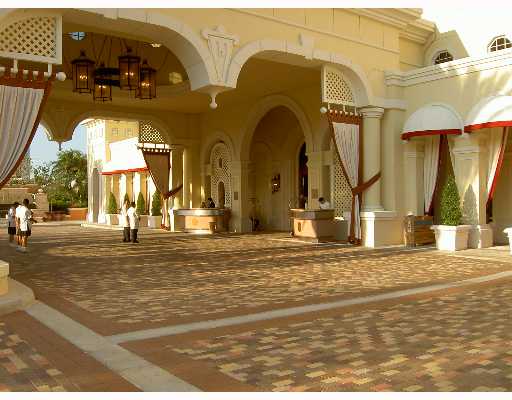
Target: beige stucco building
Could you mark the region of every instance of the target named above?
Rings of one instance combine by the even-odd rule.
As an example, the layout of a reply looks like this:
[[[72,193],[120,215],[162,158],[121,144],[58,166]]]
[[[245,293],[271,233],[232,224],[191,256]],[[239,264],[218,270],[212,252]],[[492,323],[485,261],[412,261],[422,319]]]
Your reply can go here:
[[[354,107],[362,118],[363,137],[362,174],[365,181],[381,171],[380,179],[362,194],[361,215],[363,244],[370,247],[403,242],[402,221],[409,212],[420,216],[429,211],[436,213],[436,184],[444,175],[440,171],[432,182],[433,136],[446,135],[444,141],[462,199],[471,198],[465,205],[467,221],[475,227],[473,240],[479,247],[492,243],[491,232],[497,242],[505,240],[501,231],[512,222],[508,205],[510,196],[510,154],[503,150],[502,169],[491,204],[489,178],[494,178],[493,160],[497,147],[492,144],[512,121],[512,50],[506,40],[506,28],[482,40],[481,46],[469,46],[456,31],[439,32],[434,23],[422,19],[418,9],[87,9],[0,10],[0,37],[9,38],[22,30],[32,45],[19,63],[26,69],[50,62],[54,71],[64,71],[69,79],[55,82],[41,120],[54,141],[68,141],[77,125],[85,119],[148,121],[171,148],[171,181],[185,184],[179,195],[182,207],[197,207],[209,196],[231,209],[230,230],[246,233],[252,229],[251,218],[257,217],[265,229],[284,230],[289,228],[288,209],[296,204],[301,193],[307,197],[308,208],[317,208],[319,196],[328,198],[340,218],[351,211],[352,194],[335,152],[326,115],[320,111],[322,107]],[[131,92],[113,88],[111,101],[95,102],[90,94],[74,93],[70,62],[83,51],[98,64],[112,66],[128,46],[134,48],[157,72],[157,97],[151,100],[136,99]],[[0,38],[0,55],[4,57],[21,51]],[[101,221],[104,199],[95,206],[90,221]],[[119,187],[103,178],[104,187]]]

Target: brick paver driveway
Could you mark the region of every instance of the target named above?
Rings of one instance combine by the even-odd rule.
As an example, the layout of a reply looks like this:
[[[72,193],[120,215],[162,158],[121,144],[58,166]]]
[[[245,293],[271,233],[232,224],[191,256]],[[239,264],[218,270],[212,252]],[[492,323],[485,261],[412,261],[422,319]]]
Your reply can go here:
[[[31,287],[41,299],[101,333],[110,334],[157,326],[244,314],[284,307],[321,302],[443,282],[450,282],[509,269],[511,264],[457,258],[429,251],[411,253],[406,251],[372,252],[351,247],[310,245],[288,240],[284,234],[225,236],[204,236],[146,233],[141,235],[141,243],[137,245],[121,243],[120,232],[71,226],[36,226],[29,254],[20,254],[6,247],[6,241],[0,241],[3,256],[11,265],[12,276]]]

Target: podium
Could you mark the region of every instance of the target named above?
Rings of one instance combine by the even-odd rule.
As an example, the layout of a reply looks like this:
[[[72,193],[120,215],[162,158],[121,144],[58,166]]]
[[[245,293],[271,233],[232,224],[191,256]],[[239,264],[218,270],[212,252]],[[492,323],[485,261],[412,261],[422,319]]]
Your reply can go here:
[[[335,228],[334,213],[334,209],[290,209],[290,213],[293,223],[293,233],[295,237],[305,239],[309,241],[315,242],[330,241],[334,239]]]

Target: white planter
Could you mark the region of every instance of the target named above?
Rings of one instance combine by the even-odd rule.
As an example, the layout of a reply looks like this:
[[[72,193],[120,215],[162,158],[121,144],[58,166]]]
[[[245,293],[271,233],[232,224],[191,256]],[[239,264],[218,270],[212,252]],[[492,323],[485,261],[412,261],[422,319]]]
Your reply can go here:
[[[511,255],[512,253],[512,228],[505,228],[503,232],[508,236],[510,252]]]
[[[119,221],[119,218],[117,214],[105,214],[105,223],[108,225],[118,225]]]
[[[470,230],[469,235],[468,248],[487,248],[493,246],[493,231],[491,227],[485,223],[481,225],[473,225]]]
[[[158,229],[161,227],[162,216],[149,216],[147,217],[148,221],[148,226],[149,228]]]
[[[460,225],[456,226],[440,225],[434,225],[430,228],[435,231],[436,245],[438,250],[453,251],[462,250],[468,248],[468,242],[469,232],[471,228],[471,225]]]

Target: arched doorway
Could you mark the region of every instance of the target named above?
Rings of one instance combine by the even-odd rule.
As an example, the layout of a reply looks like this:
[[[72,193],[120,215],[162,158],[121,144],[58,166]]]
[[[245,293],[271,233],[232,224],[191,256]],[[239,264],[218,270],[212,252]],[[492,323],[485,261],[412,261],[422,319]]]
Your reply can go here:
[[[299,121],[294,113],[288,108],[284,106],[278,106],[268,111],[261,119],[257,125],[251,140],[250,151],[249,198],[250,217],[253,221],[253,229],[256,225],[260,231],[289,230],[288,210],[291,207],[297,207],[299,193],[305,193],[307,199],[307,177],[305,137]]]
[[[98,219],[100,204],[100,178],[99,173],[97,168],[94,168],[92,174],[92,222],[97,224]]]

